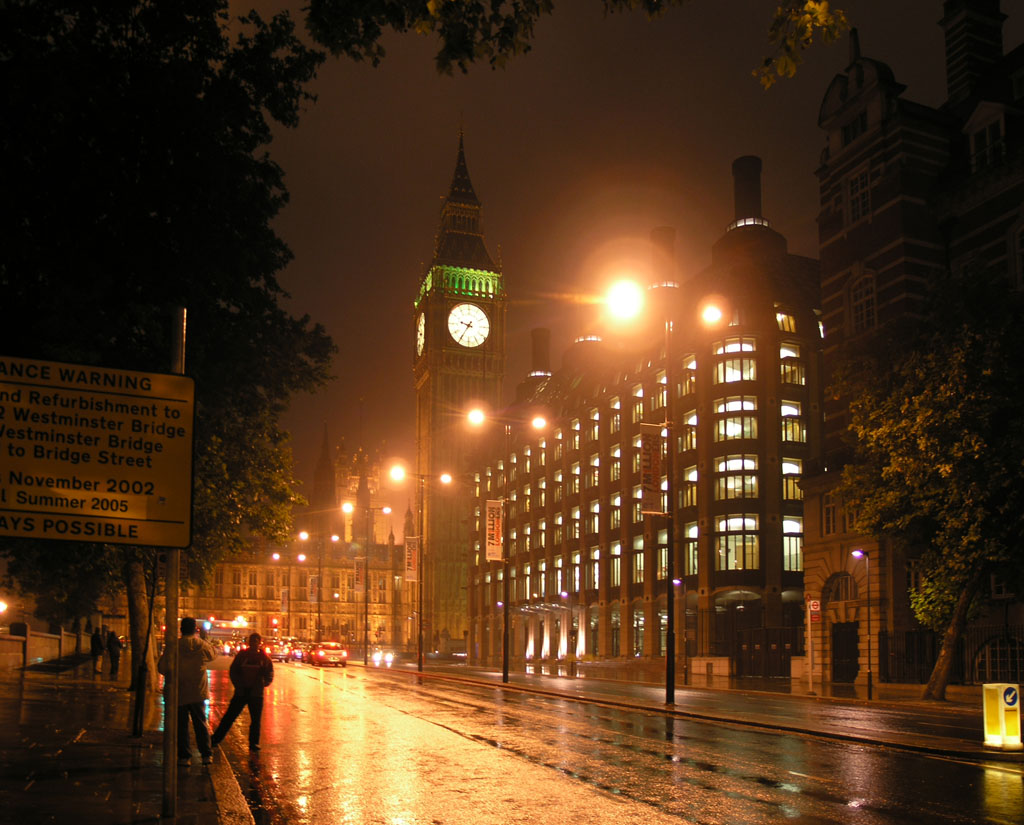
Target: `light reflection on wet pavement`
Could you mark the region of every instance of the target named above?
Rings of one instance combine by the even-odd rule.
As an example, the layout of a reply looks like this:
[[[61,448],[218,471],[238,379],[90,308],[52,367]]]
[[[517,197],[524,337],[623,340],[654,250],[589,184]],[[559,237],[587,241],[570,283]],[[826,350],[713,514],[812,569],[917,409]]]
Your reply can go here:
[[[394,825],[500,823],[733,823],[1024,823],[1024,799],[1020,766],[967,764],[864,745],[822,741],[796,735],[763,732],[527,694],[411,678],[396,679],[359,668],[325,671],[298,665],[279,665],[264,708],[262,752],[250,758],[246,745],[247,718],[244,712],[223,746],[260,825],[345,823]],[[214,722],[231,696],[225,671],[212,672]]]

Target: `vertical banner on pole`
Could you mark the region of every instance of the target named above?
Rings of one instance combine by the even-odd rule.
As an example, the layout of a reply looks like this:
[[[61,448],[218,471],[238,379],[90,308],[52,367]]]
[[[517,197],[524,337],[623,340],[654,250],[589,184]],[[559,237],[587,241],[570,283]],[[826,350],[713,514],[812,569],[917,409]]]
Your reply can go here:
[[[290,597],[289,588],[286,587],[281,590],[281,601],[280,612],[284,614],[289,612],[289,601]]]
[[[405,544],[405,576],[407,581],[413,582],[418,581],[419,571],[420,541],[420,537],[406,537]]]
[[[662,424],[641,424],[640,467],[640,475],[642,495],[641,512],[645,514],[665,515],[661,485],[662,471]]]
[[[354,579],[354,589],[356,593],[363,593],[365,585],[365,560],[356,560],[355,564]]]
[[[499,561],[503,560],[502,545],[503,528],[502,523],[502,502],[498,500],[487,500],[485,516],[485,553],[487,561]]]
[[[317,602],[318,575],[311,575],[308,580],[308,601],[313,602]]]

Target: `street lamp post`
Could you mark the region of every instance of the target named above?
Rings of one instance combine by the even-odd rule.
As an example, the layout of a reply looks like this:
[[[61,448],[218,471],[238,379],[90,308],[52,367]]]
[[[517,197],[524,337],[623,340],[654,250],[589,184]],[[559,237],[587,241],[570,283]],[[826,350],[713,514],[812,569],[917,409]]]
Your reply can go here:
[[[424,522],[425,496],[425,477],[421,474],[417,476],[418,486],[418,521],[419,543],[417,565],[417,671],[422,673],[423,669],[423,590],[425,545]]]
[[[292,620],[293,589],[291,584],[292,580],[292,558],[289,553],[287,568],[287,579],[286,588],[288,595],[287,629],[287,635],[291,637],[295,636]],[[296,560],[301,563],[306,560],[306,555],[301,553],[297,555]],[[274,552],[271,557],[275,561],[279,561],[281,557],[280,552]]]
[[[674,373],[675,360],[674,345],[674,301],[670,299],[662,302],[665,309],[664,324],[665,374],[666,388],[664,430],[667,449],[666,482],[667,506],[665,511],[667,532],[666,587],[666,632],[665,703],[674,705],[676,670],[675,591],[677,584],[675,573],[676,540],[674,527],[675,497],[675,463],[676,453],[673,436],[673,412],[675,400]],[[642,289],[635,283],[626,279],[612,285],[605,300],[611,313],[621,319],[633,318],[640,314],[644,303]],[[706,299],[700,313],[702,324],[713,327],[722,320],[722,311],[714,299]],[[685,601],[685,584],[686,566],[684,561],[683,570],[683,660],[684,682],[688,681],[688,656],[686,648]],[[656,289],[678,289],[678,284],[668,281],[651,286]]]
[[[369,657],[368,653],[369,641],[369,565],[371,549],[373,541],[372,522],[372,511],[379,510],[385,514],[391,514],[391,507],[387,506],[379,507],[374,507],[367,505],[361,505],[364,512],[364,521],[365,535],[363,583],[364,589],[364,666],[368,666]],[[350,515],[354,510],[355,506],[350,502],[343,502],[342,511]]]
[[[369,611],[369,589],[370,585],[369,576],[369,568],[370,552],[372,541],[372,519],[371,508],[367,506],[365,512],[366,545],[365,550],[364,575],[364,667],[368,666],[369,628],[368,609]]]
[[[402,482],[406,476],[413,476],[418,482],[418,512],[419,552],[417,562],[417,668],[418,672],[423,672],[423,598],[425,569],[424,564],[426,541],[424,526],[425,496],[427,475],[422,473],[411,473],[400,464],[395,464],[389,472],[391,477],[396,482]],[[453,479],[451,473],[444,472],[436,479],[446,485],[452,483]]]
[[[503,600],[502,625],[502,683],[509,683],[510,621],[510,601],[511,597],[510,580],[510,533],[509,524],[510,510],[508,502],[510,498],[509,487],[509,466],[511,459],[511,423],[506,421],[504,425],[505,435],[505,454],[503,464],[502,532],[502,596]]]
[[[318,644],[322,642],[322,613],[324,538],[318,531],[316,538],[318,560],[317,577],[317,603],[315,635],[314,641]],[[310,536],[308,531],[303,530],[299,534],[299,539],[304,542],[309,540]],[[330,538],[333,544],[339,541],[339,535],[332,534]],[[291,594],[289,594],[289,614],[291,602]],[[289,564],[289,588],[291,570]]]
[[[671,303],[666,301],[665,336],[665,373],[666,381],[665,424],[667,452],[666,477],[667,496],[666,519],[667,534],[666,587],[666,655],[665,674],[666,704],[675,704],[675,609],[674,605],[675,575],[675,546],[674,525],[675,495],[674,475],[675,453],[673,442],[673,404],[674,400],[673,371],[673,321],[671,315]]]
[[[573,602],[573,595],[577,587],[577,567],[570,555],[570,562],[568,570],[568,582],[566,588],[560,595],[566,599],[568,612],[567,647],[567,669],[569,677],[576,677],[576,648],[578,637],[575,631],[575,608]]]
[[[864,560],[865,566],[867,595],[866,599],[867,611],[867,695],[869,701],[873,698],[872,646],[871,609],[871,589],[870,566],[870,558],[868,553],[859,548],[852,551],[851,555],[856,558]]]

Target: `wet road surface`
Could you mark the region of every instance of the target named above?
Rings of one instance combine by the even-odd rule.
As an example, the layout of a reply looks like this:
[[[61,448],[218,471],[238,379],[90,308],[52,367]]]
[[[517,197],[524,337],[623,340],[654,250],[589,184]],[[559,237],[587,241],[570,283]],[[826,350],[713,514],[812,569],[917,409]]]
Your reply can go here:
[[[246,743],[247,715],[243,713],[223,746],[260,825],[350,823],[354,825],[472,825],[476,823],[727,823],[1024,823],[1024,783],[1020,764],[970,763],[859,744],[668,717],[661,713],[609,708],[565,698],[549,698],[486,686],[463,685],[357,668],[327,670],[289,664],[275,666],[275,683],[267,690],[261,752],[250,757]],[[226,706],[231,691],[224,669],[211,673],[214,724]]]

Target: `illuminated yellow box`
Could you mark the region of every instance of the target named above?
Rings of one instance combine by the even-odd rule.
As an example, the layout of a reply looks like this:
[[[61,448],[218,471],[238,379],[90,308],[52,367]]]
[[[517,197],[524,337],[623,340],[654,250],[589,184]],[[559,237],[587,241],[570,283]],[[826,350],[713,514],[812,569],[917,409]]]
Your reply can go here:
[[[983,684],[983,707],[984,741],[986,746],[995,747],[1007,750],[1022,750],[1020,714],[1020,690],[1018,685],[997,683]]]

